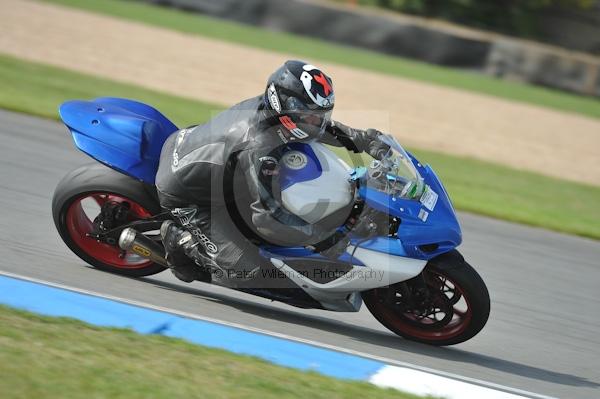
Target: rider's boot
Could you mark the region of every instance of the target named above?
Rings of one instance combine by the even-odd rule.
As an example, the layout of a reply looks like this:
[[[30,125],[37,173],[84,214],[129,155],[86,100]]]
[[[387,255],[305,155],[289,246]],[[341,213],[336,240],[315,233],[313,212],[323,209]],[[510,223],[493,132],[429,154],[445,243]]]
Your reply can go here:
[[[196,247],[197,245],[190,232],[177,226],[175,222],[168,220],[162,223],[160,230],[161,236],[166,253],[167,262],[173,274],[180,280],[188,283],[197,280],[207,282],[211,282],[211,274],[203,265],[199,256],[194,256],[199,252]]]

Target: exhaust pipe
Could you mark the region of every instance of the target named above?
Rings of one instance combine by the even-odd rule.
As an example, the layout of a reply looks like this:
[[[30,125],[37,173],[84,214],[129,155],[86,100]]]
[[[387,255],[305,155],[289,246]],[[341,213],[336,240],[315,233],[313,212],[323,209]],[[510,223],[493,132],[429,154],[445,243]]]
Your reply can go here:
[[[144,235],[139,233],[134,228],[126,228],[121,232],[119,239],[119,247],[124,250],[130,251],[138,255],[148,259],[165,267],[169,267],[166,260],[164,248]]]

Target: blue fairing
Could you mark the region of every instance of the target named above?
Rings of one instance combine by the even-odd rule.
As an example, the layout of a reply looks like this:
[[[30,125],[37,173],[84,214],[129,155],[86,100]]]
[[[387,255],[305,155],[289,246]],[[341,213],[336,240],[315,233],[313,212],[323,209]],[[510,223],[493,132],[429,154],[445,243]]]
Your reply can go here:
[[[401,222],[397,235],[408,257],[420,259],[430,259],[442,253],[448,252],[462,243],[462,234],[456,215],[449,198],[444,188],[435,173],[428,165],[422,167],[411,154],[411,159],[426,183],[439,195],[438,200],[433,211],[428,210],[418,201],[392,197],[387,194],[362,185],[359,189],[359,194],[369,206],[381,211],[400,218]],[[354,171],[353,177],[358,180],[366,171],[363,167]],[[418,217],[420,212],[427,212],[427,217],[425,221]]]
[[[172,122],[155,109],[147,105],[136,101],[118,98],[105,97],[87,101],[69,101],[62,104],[59,110],[62,119],[72,133],[76,146],[91,157],[123,173],[150,184],[154,184],[155,177],[162,147],[167,137],[178,129]]]
[[[400,240],[388,237],[376,237],[367,241],[356,238],[351,239],[350,246],[354,247],[356,246],[374,251],[387,253],[392,256],[408,256]],[[289,247],[263,246],[261,249],[261,255],[266,258],[287,259],[309,258],[313,259],[326,260],[327,258],[304,247]],[[364,266],[363,262],[348,253],[343,253],[338,260],[342,262],[347,262],[357,266]]]

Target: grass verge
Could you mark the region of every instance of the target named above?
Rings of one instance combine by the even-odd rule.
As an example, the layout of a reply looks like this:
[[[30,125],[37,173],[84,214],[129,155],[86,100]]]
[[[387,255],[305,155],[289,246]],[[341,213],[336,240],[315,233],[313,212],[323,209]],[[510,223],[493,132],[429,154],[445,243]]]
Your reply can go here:
[[[51,2],[188,33],[195,34],[273,51],[295,54],[299,57],[331,62],[377,72],[490,95],[507,99],[580,114],[600,119],[600,100],[520,83],[505,81],[482,75],[387,55],[282,32],[274,32],[251,26],[128,0],[44,0]]]
[[[443,180],[456,208],[503,219],[593,238],[600,239],[600,187],[596,187],[547,177],[486,162],[420,150],[412,150],[424,162],[430,163]],[[30,114],[58,119],[57,108],[61,102],[71,99],[88,99],[99,96],[120,96],[137,99],[149,103],[161,110],[178,125],[182,126],[205,121],[213,110],[219,110],[222,106],[194,101],[84,75],[43,65],[26,62],[0,55],[0,107]]]
[[[304,372],[278,366],[253,357],[237,355],[226,351],[192,344],[176,339],[157,336],[145,336],[126,330],[94,327],[72,319],[44,317],[0,306],[0,390],[4,399],[21,398],[158,398],[334,398],[393,398],[414,399],[418,397],[394,390],[379,388],[365,382],[346,381],[323,376],[314,372]]]
[[[143,102],[148,102],[182,126],[196,123],[200,120],[206,120],[211,116],[211,111],[222,109],[224,107],[161,93],[131,85],[62,70],[20,60],[0,54],[0,107],[6,109],[54,119],[58,119],[58,107],[62,102],[72,99],[88,99],[101,96],[108,96],[134,98]]]

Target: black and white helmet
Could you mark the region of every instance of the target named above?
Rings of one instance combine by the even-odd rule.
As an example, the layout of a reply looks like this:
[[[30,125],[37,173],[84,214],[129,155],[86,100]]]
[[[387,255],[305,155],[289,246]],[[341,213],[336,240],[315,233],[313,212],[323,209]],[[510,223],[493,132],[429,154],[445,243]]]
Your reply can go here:
[[[290,60],[286,62],[270,76],[264,96],[265,106],[265,119],[270,126],[277,127],[277,133],[283,142],[306,142],[319,138],[324,132],[330,122],[335,98],[331,79],[316,67],[301,61]]]

